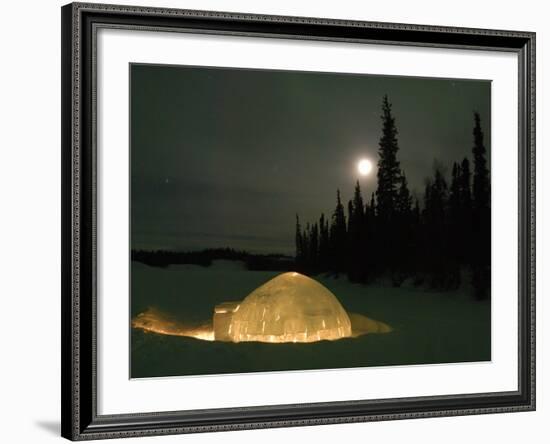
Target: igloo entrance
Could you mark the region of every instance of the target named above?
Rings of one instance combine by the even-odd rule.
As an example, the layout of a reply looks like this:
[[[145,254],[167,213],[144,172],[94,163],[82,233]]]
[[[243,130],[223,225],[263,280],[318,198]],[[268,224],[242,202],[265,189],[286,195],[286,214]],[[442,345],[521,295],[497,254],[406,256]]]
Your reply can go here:
[[[248,341],[271,342],[313,342],[321,340],[334,340],[352,336],[352,331],[350,318],[333,293],[317,281],[296,272],[287,272],[275,277],[252,292],[242,302],[228,302],[215,306],[213,322],[215,340],[238,342]]]

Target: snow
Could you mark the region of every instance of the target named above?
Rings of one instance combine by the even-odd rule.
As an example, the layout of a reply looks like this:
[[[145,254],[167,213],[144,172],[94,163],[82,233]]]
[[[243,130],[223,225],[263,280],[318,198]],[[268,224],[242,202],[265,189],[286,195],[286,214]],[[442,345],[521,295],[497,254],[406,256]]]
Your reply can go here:
[[[490,301],[475,301],[468,285],[451,292],[436,292],[410,286],[397,288],[382,284],[367,285],[353,284],[343,277],[314,276],[314,278],[335,295],[350,318],[354,337],[337,340],[307,343],[211,342],[183,336],[171,336],[145,332],[141,329],[133,328],[131,334],[131,377],[139,377],[315,369],[485,361],[491,360],[491,334]],[[211,267],[179,266],[162,269],[132,263],[132,318],[151,308],[167,314],[189,329],[200,329],[207,321],[211,321],[214,307],[226,301],[241,301],[264,283],[277,276],[279,272],[251,271],[228,264],[215,264]],[[363,334],[357,338],[355,333],[386,331],[389,325],[392,330],[383,334]]]

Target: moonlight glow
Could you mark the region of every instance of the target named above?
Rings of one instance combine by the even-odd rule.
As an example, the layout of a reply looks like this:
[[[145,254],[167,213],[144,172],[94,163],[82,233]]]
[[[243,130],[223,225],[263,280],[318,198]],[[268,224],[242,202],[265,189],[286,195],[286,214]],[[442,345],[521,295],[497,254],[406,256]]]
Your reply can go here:
[[[372,162],[368,159],[361,159],[358,164],[357,167],[360,175],[365,176],[369,175],[371,172],[373,167]]]

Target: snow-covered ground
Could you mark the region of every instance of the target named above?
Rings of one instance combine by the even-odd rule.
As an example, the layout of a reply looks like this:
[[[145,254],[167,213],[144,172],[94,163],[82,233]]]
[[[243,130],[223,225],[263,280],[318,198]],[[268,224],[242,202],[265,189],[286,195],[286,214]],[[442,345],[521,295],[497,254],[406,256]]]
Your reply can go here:
[[[380,284],[367,286],[351,283],[344,277],[315,276],[315,278],[335,294],[345,309],[387,323],[393,329],[390,333],[365,335],[361,337],[302,344],[234,343],[205,341],[193,338],[147,333],[139,329],[132,329],[131,360],[132,377],[140,377],[311,369],[392,365],[401,365],[490,360],[490,301],[474,301],[467,285],[457,291],[439,293],[409,286],[397,288]],[[150,308],[169,314],[180,323],[191,326],[199,326],[211,321],[214,307],[219,302],[241,300],[257,287],[275,276],[280,272],[248,271],[237,261],[217,261],[210,267],[187,265],[171,266],[165,269],[150,267],[136,262],[132,262],[132,318]]]

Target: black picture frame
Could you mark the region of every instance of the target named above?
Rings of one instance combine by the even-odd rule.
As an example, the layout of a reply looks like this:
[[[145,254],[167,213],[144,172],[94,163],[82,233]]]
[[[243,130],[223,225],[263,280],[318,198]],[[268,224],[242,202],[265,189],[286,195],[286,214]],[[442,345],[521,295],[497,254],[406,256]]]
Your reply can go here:
[[[62,277],[62,436],[72,440],[94,439],[338,423],[535,410],[535,33],[312,18],[273,16],[95,4],[73,3],[62,7],[62,66]],[[96,212],[95,65],[95,40],[98,27],[192,32],[363,43],[387,44],[515,52],[519,61],[519,134],[518,145],[519,167],[518,201],[519,223],[519,254],[518,391],[504,392],[318,403],[111,415],[97,415],[96,344]]]

